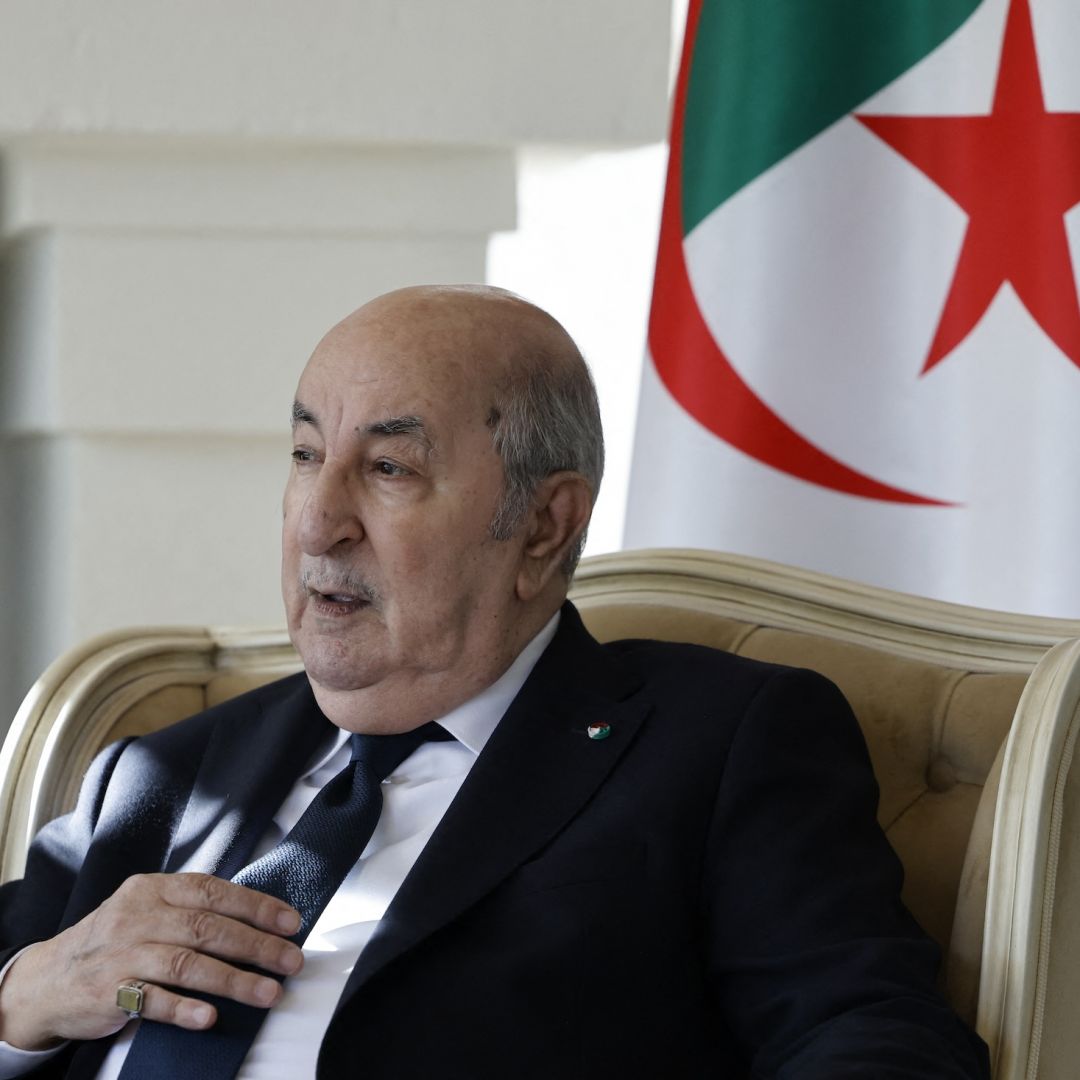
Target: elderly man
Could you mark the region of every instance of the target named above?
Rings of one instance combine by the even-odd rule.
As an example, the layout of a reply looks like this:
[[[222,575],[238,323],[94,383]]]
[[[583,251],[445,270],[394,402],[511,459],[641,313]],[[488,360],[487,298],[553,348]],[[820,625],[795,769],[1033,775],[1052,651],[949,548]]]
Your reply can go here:
[[[900,867],[874,822],[876,791],[856,724],[837,692],[821,678],[692,647],[637,641],[598,646],[564,598],[603,469],[596,397],[580,354],[555,320],[513,295],[479,286],[404,289],[373,301],[328,332],[302,374],[293,410],[294,452],[284,503],[283,588],[290,631],[306,670],[154,735],[107,750],[88,777],[76,812],[42,832],[23,881],[4,889],[0,919],[8,965],[0,991],[1,1075],[265,1077],[625,1077],[985,1077],[985,1050],[934,993],[935,951],[899,904]]]

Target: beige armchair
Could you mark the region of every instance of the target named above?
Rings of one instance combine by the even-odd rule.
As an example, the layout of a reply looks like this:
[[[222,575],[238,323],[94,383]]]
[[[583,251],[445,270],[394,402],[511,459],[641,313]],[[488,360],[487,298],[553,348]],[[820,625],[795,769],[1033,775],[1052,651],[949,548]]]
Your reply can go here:
[[[591,631],[602,639],[639,636],[699,642],[762,659],[813,668],[834,679],[852,703],[867,739],[881,788],[880,820],[906,867],[906,902],[945,951],[944,987],[954,1005],[991,1045],[995,1080],[1062,1080],[1080,1075],[1080,1026],[1071,1022],[1072,995],[1080,980],[1080,839],[1080,783],[1071,767],[1080,709],[1080,640],[1080,623],[1001,614],[927,601],[747,558],[688,551],[645,551],[598,557],[582,562],[571,593]],[[25,700],[0,754],[0,872],[5,880],[20,874],[29,840],[42,823],[72,806],[82,774],[98,749],[121,736],[152,730],[300,666],[282,631],[148,629],[99,637],[51,665]]]

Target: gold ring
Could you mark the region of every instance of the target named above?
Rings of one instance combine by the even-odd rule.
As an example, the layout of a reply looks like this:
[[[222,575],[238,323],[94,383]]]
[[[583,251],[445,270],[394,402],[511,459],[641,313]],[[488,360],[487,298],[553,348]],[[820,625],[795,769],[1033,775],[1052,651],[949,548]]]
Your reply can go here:
[[[134,980],[119,985],[116,994],[116,1005],[127,1014],[129,1018],[139,1018],[144,1004],[144,981]]]

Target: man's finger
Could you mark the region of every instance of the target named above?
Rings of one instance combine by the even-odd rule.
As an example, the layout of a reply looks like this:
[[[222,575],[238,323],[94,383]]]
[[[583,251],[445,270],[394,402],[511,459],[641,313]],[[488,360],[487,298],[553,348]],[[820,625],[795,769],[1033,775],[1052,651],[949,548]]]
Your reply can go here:
[[[139,1016],[143,1018],[170,1024],[192,1030],[203,1030],[212,1026],[217,1018],[217,1012],[213,1005],[201,1000],[185,997],[164,987],[147,984],[143,986],[143,1006]]]
[[[303,963],[303,951],[289,940],[256,928],[237,919],[202,908],[186,908],[167,906],[160,913],[153,927],[152,943],[184,947],[222,959],[251,965],[283,975],[294,974]]]
[[[172,1022],[167,1015],[158,1015],[157,993],[148,993],[148,989],[178,991],[180,997],[185,990],[216,995],[260,1008],[269,1008],[279,1000],[283,992],[281,983],[276,979],[237,967],[193,950],[162,945],[145,947],[141,952],[140,978],[148,984],[143,991],[143,1008],[140,1015]],[[171,1009],[176,1003],[167,998],[165,1007]]]
[[[297,932],[300,926],[300,917],[296,910],[281,900],[212,875],[193,873],[151,875],[157,882],[162,899],[175,906],[206,909],[249,924],[265,931],[287,936]]]

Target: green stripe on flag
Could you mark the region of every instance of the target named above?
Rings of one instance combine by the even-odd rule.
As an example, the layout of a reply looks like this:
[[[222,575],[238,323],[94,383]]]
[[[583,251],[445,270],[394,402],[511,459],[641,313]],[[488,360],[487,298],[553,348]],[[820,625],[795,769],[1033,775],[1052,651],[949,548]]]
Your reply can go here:
[[[972,14],[983,0],[704,0],[695,40],[686,107],[683,161],[683,220],[686,233],[750,181],[849,112],[934,50]]]

